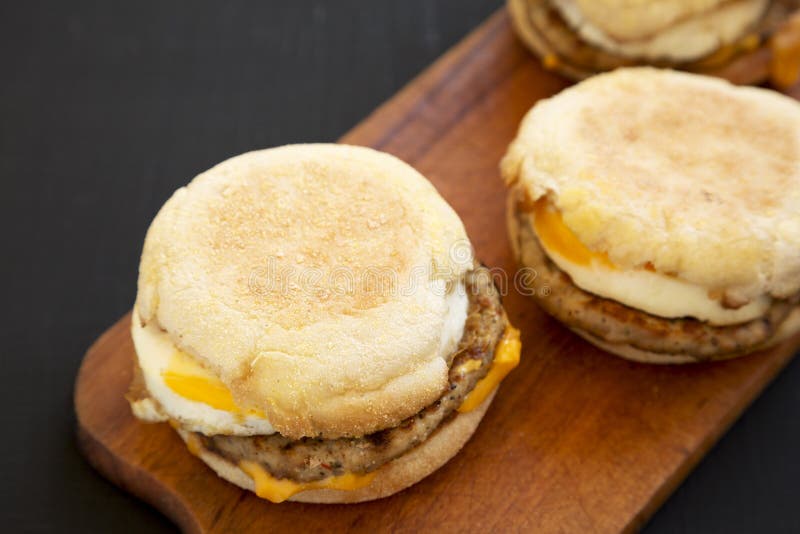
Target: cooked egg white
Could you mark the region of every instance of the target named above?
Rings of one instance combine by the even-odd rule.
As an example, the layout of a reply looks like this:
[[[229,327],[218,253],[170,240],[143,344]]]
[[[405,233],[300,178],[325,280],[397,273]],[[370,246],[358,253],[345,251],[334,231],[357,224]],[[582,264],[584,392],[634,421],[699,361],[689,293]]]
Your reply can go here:
[[[143,326],[134,319],[132,327],[132,335],[139,363],[147,391],[158,404],[166,417],[179,421],[183,429],[210,435],[269,435],[276,431],[260,411],[244,409],[235,402],[232,393],[220,379],[174,345],[168,334],[153,323]],[[439,348],[439,356],[445,358],[454,351],[463,334],[468,308],[468,297],[463,283],[457,286],[445,296],[449,311],[445,317]]]
[[[617,268],[604,253],[592,251],[583,244],[562,221],[560,213],[543,197],[537,201],[531,214],[534,230],[542,247],[555,264],[572,278],[573,283],[584,290],[660,317],[669,318],[692,317],[717,325],[737,324],[762,316],[771,304],[767,296],[756,299],[737,309],[724,308],[719,301],[711,298],[708,289],[688,282],[647,269],[623,270]]]
[[[177,349],[166,332],[151,323],[143,327],[135,320],[132,327],[132,335],[139,363],[147,390],[169,418],[179,420],[184,429],[209,435],[219,434],[232,435],[267,435],[275,432],[268,420],[258,413],[242,410],[233,400],[232,394],[219,379],[196,362],[188,355]]]

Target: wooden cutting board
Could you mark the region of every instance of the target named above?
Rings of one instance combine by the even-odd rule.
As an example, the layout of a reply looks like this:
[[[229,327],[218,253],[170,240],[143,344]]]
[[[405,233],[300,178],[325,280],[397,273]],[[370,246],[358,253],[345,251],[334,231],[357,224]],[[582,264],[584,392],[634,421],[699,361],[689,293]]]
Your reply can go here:
[[[80,446],[91,463],[115,483],[158,508],[187,532],[232,532],[293,530],[416,531],[425,529],[491,531],[512,529],[541,532],[612,532],[636,530],[651,515],[737,417],[791,359],[800,342],[798,336],[765,353],[723,363],[670,367],[646,366],[611,357],[591,346],[542,313],[531,300],[512,292],[504,299],[511,319],[522,330],[523,354],[521,366],[506,379],[480,428],[458,456],[424,481],[388,499],[356,505],[271,504],[220,480],[187,450],[167,424],[149,425],[135,421],[123,396],[130,382],[133,353],[127,315],[100,337],[87,353],[76,382],[75,398]],[[462,217],[479,256],[486,264],[515,272],[504,228],[504,192],[497,166],[524,113],[538,100],[564,89],[567,82],[547,72],[515,41],[505,12],[497,13],[344,137],[343,142],[371,146],[399,156],[428,176]]]

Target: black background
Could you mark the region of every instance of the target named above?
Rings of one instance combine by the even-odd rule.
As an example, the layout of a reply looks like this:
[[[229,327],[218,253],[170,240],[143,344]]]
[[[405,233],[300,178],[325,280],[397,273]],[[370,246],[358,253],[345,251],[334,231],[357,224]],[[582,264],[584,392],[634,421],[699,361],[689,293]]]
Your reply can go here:
[[[3,2],[0,6],[0,231],[1,240],[0,277],[4,285],[0,320],[2,444],[0,448],[0,503],[3,531],[172,531],[174,527],[157,512],[107,483],[81,459],[74,444],[73,380],[86,347],[130,307],[134,298],[138,254],[148,223],[171,192],[214,163],[247,150],[300,141],[333,141],[501,5],[498,0],[316,1],[281,2]],[[800,361],[795,361],[753,406],[650,522],[647,532],[800,532],[800,423]]]

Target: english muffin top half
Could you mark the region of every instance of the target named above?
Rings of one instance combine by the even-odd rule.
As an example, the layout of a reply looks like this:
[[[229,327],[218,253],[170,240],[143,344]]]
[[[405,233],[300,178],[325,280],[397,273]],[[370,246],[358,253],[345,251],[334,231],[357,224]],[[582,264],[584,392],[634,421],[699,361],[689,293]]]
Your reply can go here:
[[[475,264],[461,220],[425,178],[397,158],[365,148],[336,145],[296,145],[244,154],[221,163],[176,192],[157,215],[148,232],[141,261],[135,321],[154,335],[167,335],[170,342],[220,379],[239,405],[260,410],[275,430],[286,436],[360,435],[395,424],[433,402],[447,385],[448,357],[462,336],[467,304],[462,278]]]

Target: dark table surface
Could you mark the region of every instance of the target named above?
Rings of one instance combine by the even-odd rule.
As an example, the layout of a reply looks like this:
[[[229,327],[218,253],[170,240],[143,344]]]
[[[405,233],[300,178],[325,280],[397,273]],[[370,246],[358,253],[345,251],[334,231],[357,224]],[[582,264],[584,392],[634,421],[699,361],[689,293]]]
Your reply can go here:
[[[0,392],[4,438],[0,447],[0,507],[5,531],[167,532],[175,529],[162,515],[103,480],[81,459],[74,442],[73,381],[85,349],[107,327],[128,310],[133,302],[139,251],[148,223],[171,192],[201,171],[230,156],[248,150],[294,142],[335,140],[501,5],[498,0],[316,1],[275,2],[1,2],[0,7],[0,248],[0,279],[4,283],[0,320],[2,366]],[[645,528],[649,532],[800,532],[800,361],[795,361],[745,414]]]

